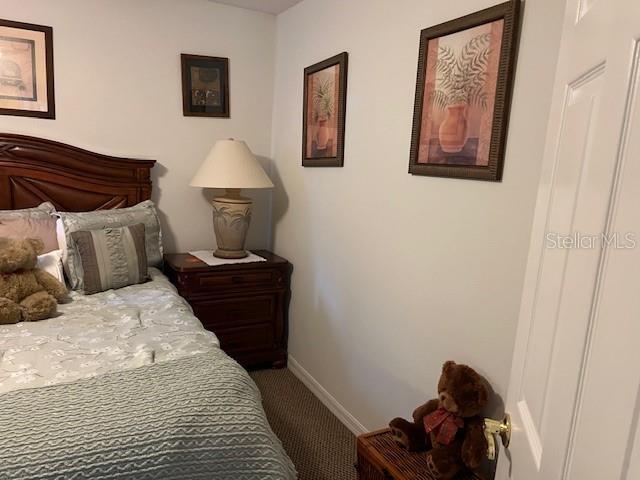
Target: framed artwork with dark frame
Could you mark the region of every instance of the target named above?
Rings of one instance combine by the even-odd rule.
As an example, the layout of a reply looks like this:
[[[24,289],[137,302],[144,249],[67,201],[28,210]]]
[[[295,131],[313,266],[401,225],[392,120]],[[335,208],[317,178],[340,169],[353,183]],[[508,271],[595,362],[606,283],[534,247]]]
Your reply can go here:
[[[303,122],[302,157],[302,165],[306,167],[342,167],[344,162],[344,148],[348,55],[346,51],[333,57],[305,68],[304,73]]]
[[[520,0],[513,0],[421,31],[409,168],[410,174],[494,181],[501,181],[519,34]]]
[[[0,115],[7,115],[35,117],[50,119],[55,119],[54,77],[52,28],[50,27],[0,19]]]
[[[229,58],[204,56],[185,54],[181,54],[183,109],[184,116],[216,117],[230,118],[229,96]]]

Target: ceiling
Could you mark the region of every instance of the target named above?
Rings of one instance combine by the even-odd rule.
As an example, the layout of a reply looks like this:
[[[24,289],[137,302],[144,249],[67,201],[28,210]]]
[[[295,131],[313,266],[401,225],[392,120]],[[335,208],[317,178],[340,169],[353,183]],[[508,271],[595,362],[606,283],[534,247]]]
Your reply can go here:
[[[298,3],[303,0],[210,0],[219,3],[249,9],[274,14],[278,14]]]

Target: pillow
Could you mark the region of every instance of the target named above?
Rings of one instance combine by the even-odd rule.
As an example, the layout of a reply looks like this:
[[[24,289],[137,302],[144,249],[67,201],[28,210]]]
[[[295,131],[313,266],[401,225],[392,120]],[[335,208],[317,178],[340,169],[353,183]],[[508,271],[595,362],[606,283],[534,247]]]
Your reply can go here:
[[[145,224],[140,223],[131,226],[111,227],[100,230],[76,231],[70,234],[75,244],[80,262],[83,289],[85,294],[92,294],[111,289],[121,288],[129,285],[141,283],[147,280],[148,276],[145,242]]]
[[[64,226],[63,222],[61,218],[56,218],[56,231],[57,241],[59,248],[62,252],[62,260],[63,268],[67,270],[65,266],[67,261],[67,242],[65,234]]]
[[[37,256],[37,267],[47,272],[53,276],[62,283],[65,283],[63,270],[62,263],[62,250],[56,250]]]
[[[56,214],[62,221],[66,243],[66,248],[63,254],[63,263],[72,289],[80,290],[84,288],[80,271],[80,259],[72,236],[72,232],[87,230],[96,230],[134,225],[142,222],[145,226],[145,248],[149,266],[160,266],[162,262],[162,249],[160,225],[153,201],[146,201],[132,207],[117,209],[75,213],[69,212],[57,212]]]
[[[5,220],[19,218],[48,218],[56,211],[54,206],[50,202],[45,202],[36,207],[32,208],[15,210],[0,210],[0,220]]]
[[[56,231],[56,218],[49,216],[44,218],[34,217],[24,217],[0,218],[0,237],[3,237],[15,239],[38,238],[42,240],[44,244],[43,254],[59,249]]]

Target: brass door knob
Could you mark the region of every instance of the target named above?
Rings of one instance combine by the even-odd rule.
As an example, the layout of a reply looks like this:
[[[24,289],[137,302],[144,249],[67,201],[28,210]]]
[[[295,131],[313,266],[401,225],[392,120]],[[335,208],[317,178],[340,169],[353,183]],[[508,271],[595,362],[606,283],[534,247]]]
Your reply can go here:
[[[505,448],[508,448],[511,436],[511,422],[510,415],[507,413],[502,421],[486,418],[484,420],[484,432],[488,444],[487,457],[492,460],[495,459],[496,449],[494,436],[499,435],[501,439],[502,443]]]

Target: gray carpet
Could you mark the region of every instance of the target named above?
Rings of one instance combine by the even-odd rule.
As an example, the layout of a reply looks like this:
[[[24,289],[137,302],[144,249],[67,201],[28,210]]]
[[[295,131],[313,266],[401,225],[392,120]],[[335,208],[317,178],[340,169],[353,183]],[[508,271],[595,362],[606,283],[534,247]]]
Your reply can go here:
[[[282,442],[285,449],[298,470],[299,480],[356,480],[356,473],[354,468],[355,456],[355,437],[287,368],[278,370],[263,370],[251,372],[251,376],[262,393],[264,409],[273,430]]]

